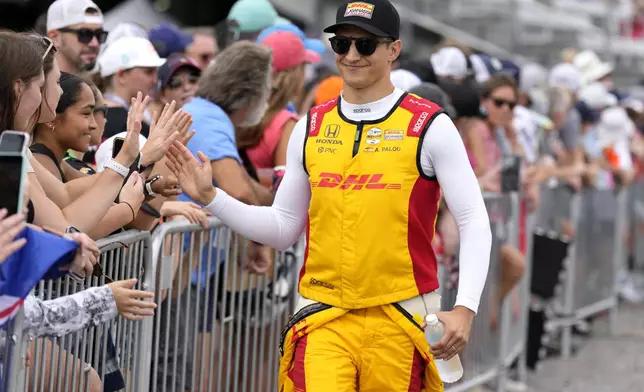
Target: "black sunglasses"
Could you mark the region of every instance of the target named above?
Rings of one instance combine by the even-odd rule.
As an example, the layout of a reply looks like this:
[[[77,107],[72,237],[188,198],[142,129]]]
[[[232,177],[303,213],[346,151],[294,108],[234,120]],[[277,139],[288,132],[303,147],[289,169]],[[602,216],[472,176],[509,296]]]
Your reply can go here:
[[[73,33],[77,35],[79,42],[86,44],[90,43],[95,36],[101,45],[107,40],[108,32],[102,29],[93,30],[86,28],[76,29],[66,28],[62,28],[58,31]]]
[[[102,106],[95,106],[93,110],[94,114],[98,113],[102,113],[104,117],[107,115],[108,111],[108,106],[106,105]]]
[[[512,110],[513,110],[517,104],[516,102],[504,100],[505,99],[495,98],[491,98],[494,104],[497,108],[501,108],[505,105],[507,105],[511,111]]]
[[[329,39],[332,48],[335,53],[339,55],[346,55],[350,50],[352,42],[355,42],[355,47],[358,53],[363,56],[370,56],[374,54],[379,44],[384,43],[390,43],[394,41],[391,39],[380,39],[369,37],[358,37],[334,36]]]
[[[170,79],[166,85],[167,88],[172,89],[176,89],[181,87],[184,85],[185,79],[180,77],[174,77]],[[187,79],[187,82],[191,84],[197,84],[199,79],[199,76],[195,74],[190,74]]]

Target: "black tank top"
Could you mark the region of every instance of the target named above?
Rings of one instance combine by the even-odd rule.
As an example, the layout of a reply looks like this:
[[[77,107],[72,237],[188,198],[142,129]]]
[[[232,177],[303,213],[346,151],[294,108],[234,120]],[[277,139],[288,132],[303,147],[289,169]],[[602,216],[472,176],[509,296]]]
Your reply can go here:
[[[57,168],[61,177],[62,182],[66,184],[66,178],[62,169],[54,153],[45,145],[40,143],[36,143],[31,146],[30,149],[32,153],[44,155],[48,157],[53,161]]]

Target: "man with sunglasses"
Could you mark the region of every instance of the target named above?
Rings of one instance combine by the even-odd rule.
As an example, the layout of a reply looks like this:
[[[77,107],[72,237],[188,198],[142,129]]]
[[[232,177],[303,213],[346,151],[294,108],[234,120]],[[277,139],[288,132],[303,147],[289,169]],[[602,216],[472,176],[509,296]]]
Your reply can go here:
[[[483,198],[457,129],[438,105],[395,88],[390,79],[392,64],[400,54],[402,44],[399,39],[400,21],[398,13],[388,0],[368,0],[347,2],[337,10],[336,23],[324,31],[335,34],[331,43],[344,84],[342,95],[315,107],[295,127],[288,146],[286,171],[272,207],[248,206],[211,185],[210,162],[199,163],[188,150],[178,144],[171,148],[169,165],[177,176],[185,193],[202,204],[234,231],[260,243],[285,250],[293,244],[306,228],[307,246],[299,283],[300,301],[281,338],[280,391],[440,391],[444,389],[432,359],[450,359],[462,350],[466,342],[485,282],[491,247],[491,232]],[[431,244],[441,190],[459,226],[461,267],[458,297],[453,311],[441,312],[436,258]],[[445,325],[446,335],[430,349],[423,332],[423,317],[434,312]]]
[[[101,44],[105,43],[108,33],[103,28],[104,21],[102,13],[98,6],[90,0],[56,0],[50,6],[47,13],[47,33],[58,49],[56,58],[61,71],[81,76],[86,72],[94,68]]]

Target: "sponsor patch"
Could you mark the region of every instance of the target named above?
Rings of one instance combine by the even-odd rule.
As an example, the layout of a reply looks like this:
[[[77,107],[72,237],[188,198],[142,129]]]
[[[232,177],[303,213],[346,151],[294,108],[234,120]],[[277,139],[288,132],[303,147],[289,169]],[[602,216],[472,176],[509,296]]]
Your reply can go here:
[[[380,137],[383,133],[383,131],[381,129],[377,128],[372,128],[367,132],[367,136],[370,137]]]
[[[357,114],[362,113],[370,113],[371,111],[371,109],[369,108],[359,108],[357,109],[353,109],[353,113]]]
[[[376,145],[380,143],[380,139],[375,139],[375,138],[373,139],[367,139],[366,142],[367,144],[372,145]]]
[[[345,12],[344,17],[361,17],[371,19],[373,15],[373,13],[375,6],[371,4],[364,2],[352,2],[347,5]]]
[[[384,140],[386,141],[403,140],[404,138],[404,131],[402,130],[388,130],[384,132]]]

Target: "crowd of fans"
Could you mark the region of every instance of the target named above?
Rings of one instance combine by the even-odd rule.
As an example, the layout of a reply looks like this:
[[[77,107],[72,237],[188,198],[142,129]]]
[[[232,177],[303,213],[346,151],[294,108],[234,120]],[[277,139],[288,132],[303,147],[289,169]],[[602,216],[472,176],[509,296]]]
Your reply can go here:
[[[338,97],[343,87],[336,70],[321,63],[321,56],[330,49],[320,40],[308,39],[298,27],[279,16],[267,1],[239,0],[229,15],[232,42],[220,49],[210,32],[187,33],[172,25],[163,24],[148,31],[133,23],[124,23],[109,31],[104,30],[101,9],[90,0],[56,0],[48,9],[46,35],[0,31],[0,63],[0,130],[21,130],[31,135],[26,211],[14,217],[0,211],[0,262],[28,243],[15,237],[28,226],[33,230],[52,229],[78,244],[70,269],[81,276],[92,274],[99,253],[94,241],[127,229],[151,230],[165,220],[184,219],[206,227],[208,217],[198,204],[183,195],[165,161],[165,155],[173,141],[183,142],[194,155],[200,150],[212,163],[213,183],[238,200],[255,205],[270,205],[284,173],[288,140],[297,120],[312,107]],[[578,190],[585,185],[605,189],[631,184],[644,161],[644,103],[616,90],[611,78],[612,67],[589,50],[573,54],[549,70],[538,64],[517,64],[510,59],[497,59],[448,41],[426,58],[406,47],[391,76],[394,85],[444,106],[458,128],[483,191],[500,193],[505,156],[520,155],[522,168],[523,214],[539,207],[539,187],[557,180]],[[30,296],[25,303],[26,331],[33,336],[58,336],[106,321],[119,313],[135,321],[154,314],[149,293],[132,289],[137,282],[132,280],[89,289],[71,296],[44,302]],[[501,249],[499,300],[505,297],[524,274],[525,233],[518,249],[505,244]],[[442,203],[435,246],[455,278],[458,230],[446,204]],[[271,249],[250,241],[245,268],[261,275],[271,267]],[[624,299],[638,302],[644,299],[625,276],[621,286]],[[219,266],[214,265],[212,276],[192,277],[188,289],[199,290],[197,282],[211,279]],[[101,390],[102,382],[94,372],[90,390]],[[563,231],[574,237],[574,229],[564,221]]]

